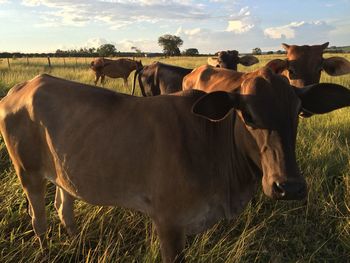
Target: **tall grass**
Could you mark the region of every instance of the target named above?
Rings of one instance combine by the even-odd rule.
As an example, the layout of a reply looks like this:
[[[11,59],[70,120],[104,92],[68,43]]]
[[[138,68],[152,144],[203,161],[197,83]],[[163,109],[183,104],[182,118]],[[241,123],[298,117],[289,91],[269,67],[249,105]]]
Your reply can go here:
[[[222,222],[202,234],[187,238],[186,258],[190,262],[350,262],[350,109],[342,109],[328,114],[300,120],[297,142],[297,154],[300,167],[307,180],[309,191],[307,201],[272,201],[265,197],[260,189],[236,221]],[[54,187],[49,185],[46,199],[50,238],[49,249],[43,254],[39,252],[38,242],[36,242],[27,211],[24,195],[11,164],[4,144],[0,136],[0,262],[160,262],[159,243],[149,218],[137,212],[119,208],[92,206],[80,201],[76,201],[75,214],[81,233],[71,240],[61,225],[53,206]],[[56,76],[89,84],[93,84],[93,73],[88,69],[89,59],[66,59],[66,66],[61,58],[51,60],[52,68],[47,67],[47,59],[30,59],[29,66],[24,58],[11,61],[11,69],[7,69],[7,61],[0,62],[0,96],[15,84],[32,78],[39,73],[49,73]],[[169,58],[160,61],[191,68],[205,63],[207,58]],[[105,87],[129,94],[131,85],[131,77],[128,88],[124,88],[121,80],[109,79]],[[323,74],[321,82],[331,82],[350,87],[350,76],[332,77]],[[240,67],[239,70],[246,71],[254,70],[277,56],[259,56],[261,63],[252,67]],[[148,64],[155,59],[143,59],[143,64]]]

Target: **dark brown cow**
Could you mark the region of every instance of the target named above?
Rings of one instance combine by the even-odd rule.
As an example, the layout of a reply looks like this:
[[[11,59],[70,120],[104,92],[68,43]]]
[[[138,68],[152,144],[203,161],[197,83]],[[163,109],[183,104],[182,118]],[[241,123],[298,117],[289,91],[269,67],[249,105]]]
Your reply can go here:
[[[138,77],[138,82],[143,96],[153,96],[163,94],[168,94],[183,90],[182,89],[182,83],[184,76],[193,71],[190,69],[158,62],[155,62],[142,68],[141,68],[135,72],[132,92],[132,96],[134,94],[136,82],[136,78]]]
[[[229,69],[237,71],[237,67],[239,63],[245,66],[250,66],[255,64],[259,62],[259,61],[256,57],[251,55],[247,55],[240,57],[239,56],[239,52],[235,50],[230,50],[226,51],[222,51],[218,52],[218,57],[216,58],[208,58],[208,64],[212,66],[217,67]]]
[[[282,44],[282,46],[287,52],[287,57],[285,60],[277,59],[268,62],[267,66],[273,69],[275,73],[281,74],[285,75],[293,86],[299,87],[303,87],[310,84],[319,83],[322,70],[323,70],[328,74],[332,76],[338,76],[350,73],[350,62],[342,57],[337,57],[323,58],[323,52],[329,46],[329,41],[321,45],[312,45],[314,46],[305,45],[301,46],[295,45]]]
[[[91,62],[90,68],[95,72],[95,80],[94,82],[96,86],[100,77],[101,79],[101,85],[104,85],[105,77],[106,76],[113,78],[123,78],[124,82],[124,86],[127,88],[128,84],[127,80],[131,72],[137,69],[142,67],[141,61],[137,61],[129,59],[122,58],[114,60],[103,58],[98,58]]]
[[[0,103],[0,130],[19,178],[30,204],[30,213],[35,233],[43,244],[47,227],[44,198],[46,179],[57,185],[55,204],[62,222],[71,233],[75,228],[73,213],[73,199],[77,198],[96,205],[119,205],[144,212],[152,218],[160,239],[163,262],[184,262],[185,235],[203,232],[222,219],[232,219],[240,213],[254,193],[260,180],[265,195],[275,199],[303,199],[306,195],[306,183],[299,171],[295,155],[298,115],[302,103],[311,112],[323,113],[348,105],[350,101],[349,91],[341,86],[333,84],[318,84],[295,91],[283,77],[274,74],[268,69],[262,69],[243,82],[240,89],[233,92],[216,92],[206,95],[200,91],[189,91],[180,96],[161,96],[142,98],[116,93],[109,90],[57,78],[47,75],[41,75],[12,89]],[[331,95],[332,100],[323,99]]]

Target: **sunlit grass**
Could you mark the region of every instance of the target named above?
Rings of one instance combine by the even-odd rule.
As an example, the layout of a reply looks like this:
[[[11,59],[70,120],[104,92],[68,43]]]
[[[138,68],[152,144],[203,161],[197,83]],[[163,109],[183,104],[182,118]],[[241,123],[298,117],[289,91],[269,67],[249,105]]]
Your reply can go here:
[[[300,120],[297,144],[297,154],[300,167],[308,182],[309,190],[307,202],[286,202],[269,200],[259,191],[236,221],[222,222],[202,234],[188,238],[186,254],[188,262],[349,262],[350,254],[350,118],[350,109],[342,109],[331,113]],[[61,225],[53,206],[54,188],[51,184],[48,189],[47,206],[50,242],[48,252],[41,254],[33,233],[23,192],[12,167],[4,144],[0,136],[0,262],[160,262],[159,243],[149,218],[139,213],[122,208],[98,207],[77,201],[75,211],[80,233],[75,239],[70,239]],[[32,78],[41,73],[47,73],[60,77],[93,85],[94,76],[89,67],[91,59],[87,58],[69,59],[57,58],[51,58],[52,68],[48,67],[46,58],[30,59],[28,66],[26,59],[10,60],[11,69],[8,68],[6,59],[0,62],[0,96],[5,94],[14,85]],[[175,58],[158,58],[142,59],[143,64],[148,64],[155,60],[171,64],[192,68],[206,63],[206,57],[192,58],[175,57]],[[129,88],[124,88],[122,79],[108,79],[105,87],[121,92],[130,93],[133,73],[129,79]],[[350,88],[350,76],[332,77],[323,74],[321,81],[341,84]],[[260,63],[251,67],[238,67],[243,71],[251,71],[265,64],[273,58],[284,56],[259,56]]]

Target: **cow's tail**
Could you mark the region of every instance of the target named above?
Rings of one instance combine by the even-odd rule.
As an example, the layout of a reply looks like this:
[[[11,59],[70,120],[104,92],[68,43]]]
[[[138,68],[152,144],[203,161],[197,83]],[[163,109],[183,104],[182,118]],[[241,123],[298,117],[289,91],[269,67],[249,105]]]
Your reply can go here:
[[[137,77],[143,69],[143,67],[139,67],[141,68],[137,68],[135,71],[133,81],[133,85],[131,95],[134,95],[136,84],[136,79]],[[140,78],[139,81],[139,85],[141,85],[140,82]]]

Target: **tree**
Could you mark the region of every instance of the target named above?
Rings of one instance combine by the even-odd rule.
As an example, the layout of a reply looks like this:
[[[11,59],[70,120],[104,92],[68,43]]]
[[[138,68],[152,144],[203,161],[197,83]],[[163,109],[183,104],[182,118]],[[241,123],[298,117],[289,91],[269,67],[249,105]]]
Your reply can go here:
[[[158,39],[158,44],[163,47],[163,53],[170,56],[180,55],[180,52],[179,47],[183,44],[183,40],[179,37],[174,35],[166,34],[167,35],[160,36]]]
[[[141,53],[141,50],[135,46],[133,46],[132,45],[131,50],[133,50],[137,53]]]
[[[258,47],[257,47],[253,49],[252,52],[253,55],[261,55],[262,54],[262,50]]]
[[[184,53],[184,55],[189,56],[195,56],[199,55],[199,52],[197,48],[188,48],[190,49],[186,49]]]
[[[104,57],[111,56],[115,55],[117,51],[114,45],[112,44],[105,44],[101,45],[98,49],[97,47],[97,53],[100,55],[98,56]]]

